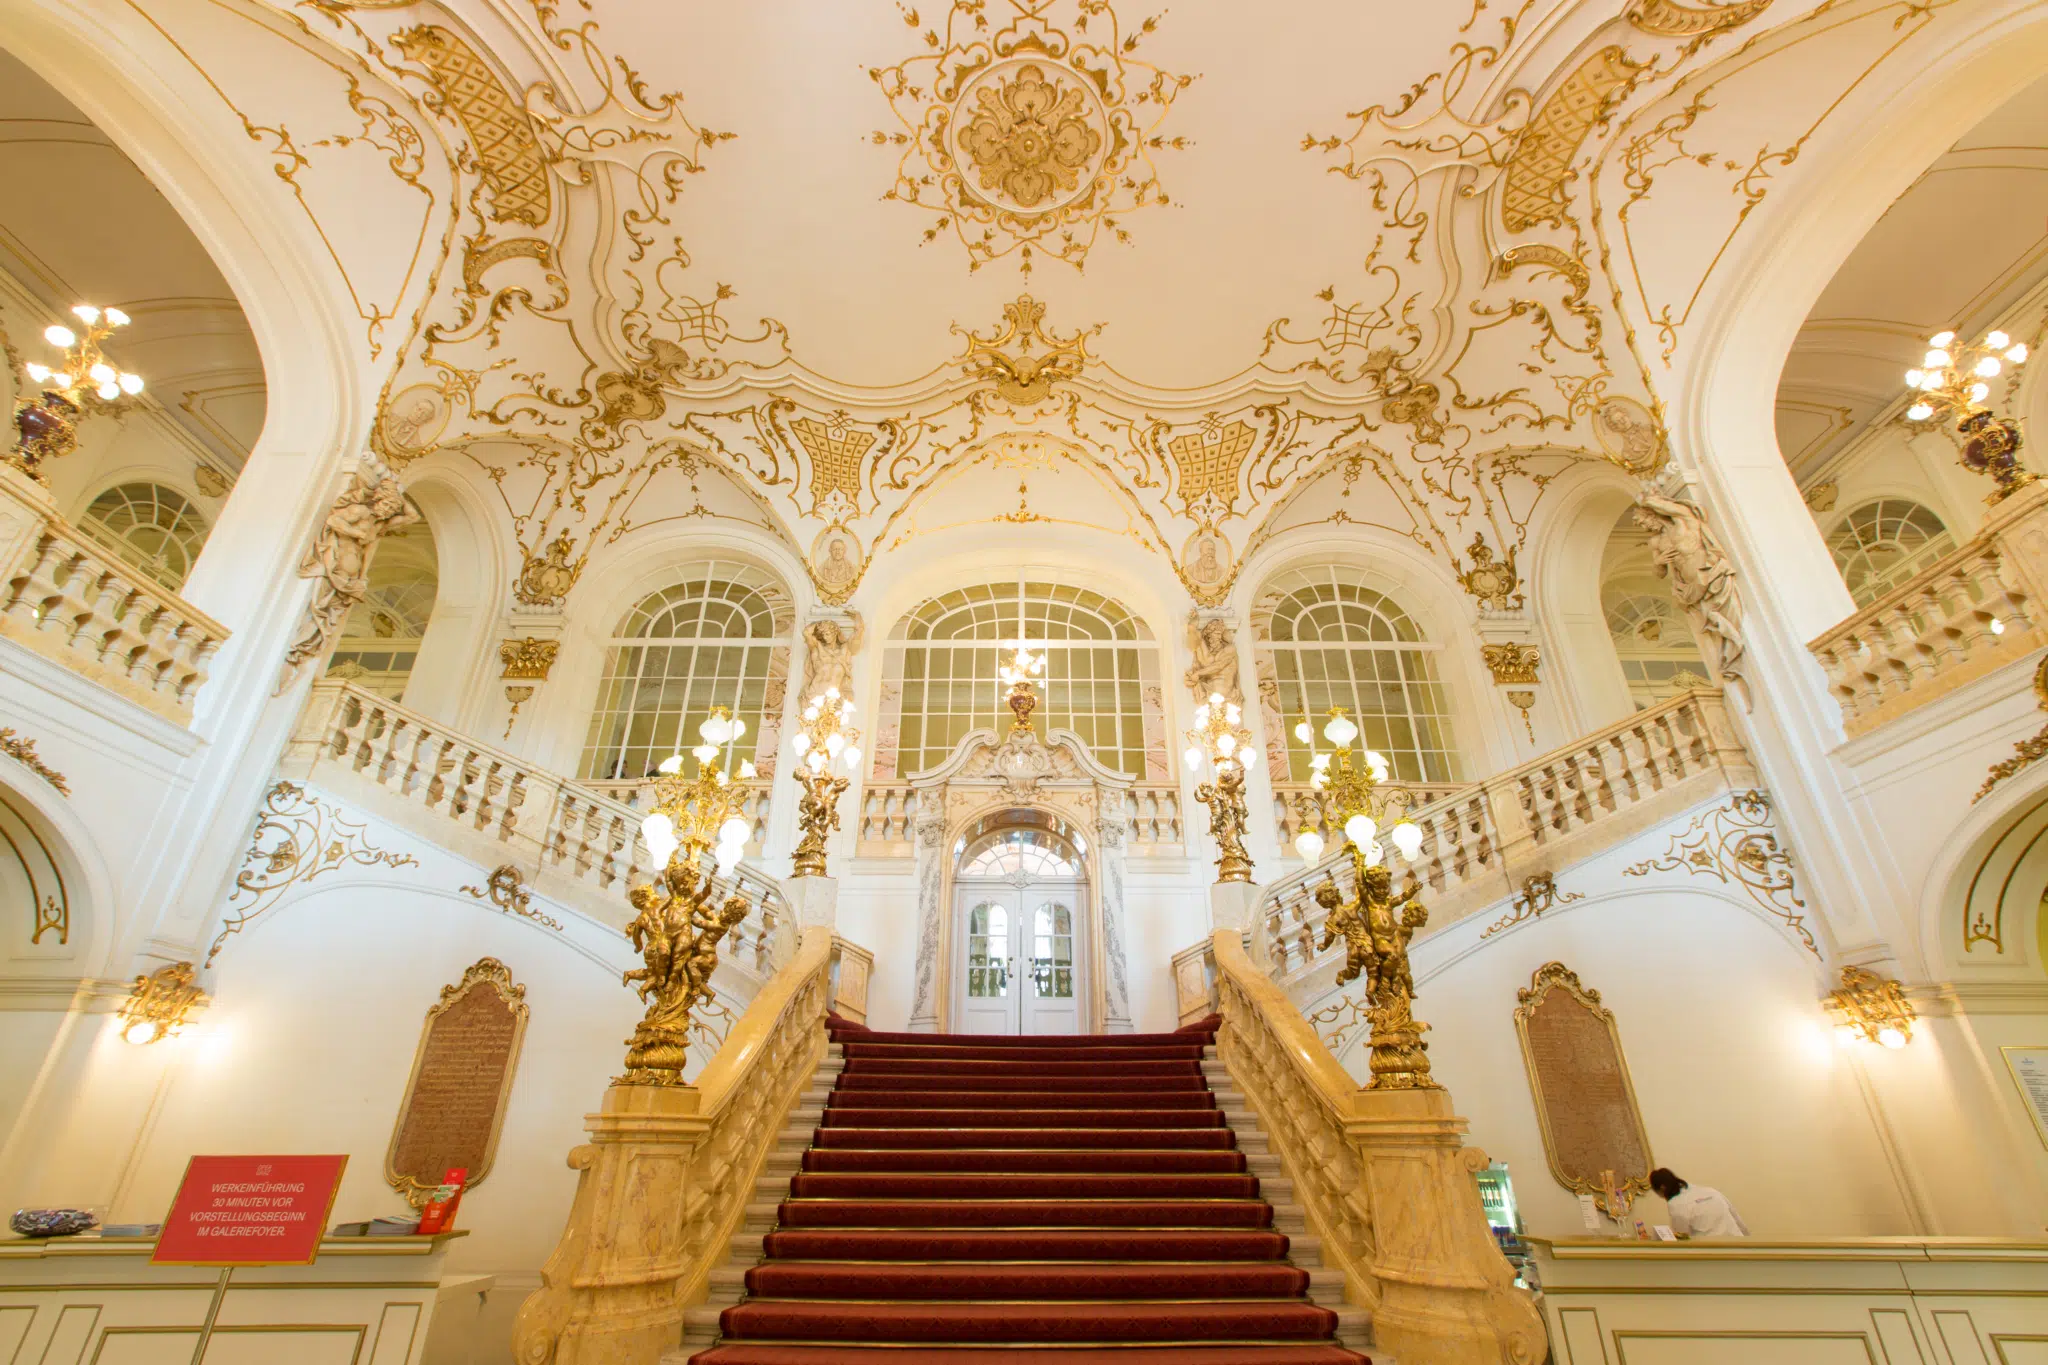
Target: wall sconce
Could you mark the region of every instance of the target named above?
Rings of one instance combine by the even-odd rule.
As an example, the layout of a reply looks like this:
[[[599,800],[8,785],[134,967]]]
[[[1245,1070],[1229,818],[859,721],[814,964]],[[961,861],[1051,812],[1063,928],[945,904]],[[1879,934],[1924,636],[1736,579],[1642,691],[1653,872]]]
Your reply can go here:
[[[1835,1030],[1838,1041],[1847,1046],[1863,1040],[1896,1050],[1909,1044],[1917,1014],[1899,982],[1880,977],[1862,968],[1847,965],[1842,971],[1842,986],[1828,995],[1823,1003],[1836,1020]]]
[[[137,976],[130,994],[117,1012],[123,1021],[121,1037],[130,1044],[145,1045],[179,1035],[189,1023],[192,1017],[210,1001],[207,993],[196,984],[193,964],[188,961],[165,966],[150,974]]]

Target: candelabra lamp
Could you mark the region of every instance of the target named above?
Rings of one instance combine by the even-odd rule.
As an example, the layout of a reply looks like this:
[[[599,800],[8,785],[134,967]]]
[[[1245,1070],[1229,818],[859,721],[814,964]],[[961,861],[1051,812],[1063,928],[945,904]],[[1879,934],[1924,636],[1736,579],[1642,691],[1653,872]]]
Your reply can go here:
[[[1186,732],[1188,747],[1184,755],[1191,771],[1199,772],[1206,762],[1215,777],[1197,787],[1195,797],[1210,809],[1210,833],[1218,848],[1218,882],[1249,882],[1254,864],[1243,843],[1248,813],[1245,795],[1245,756],[1250,750],[1251,734],[1241,726],[1241,706],[1214,692],[1194,713],[1195,726]]]
[[[119,1008],[118,1014],[122,1022],[121,1037],[128,1043],[141,1046],[175,1037],[185,1029],[194,1013],[204,1008],[210,997],[197,983],[193,964],[188,961],[164,966],[153,973],[137,975],[130,993]]]
[[[1385,856],[1379,833],[1384,830],[1404,859],[1412,860],[1419,852],[1423,836],[1420,828],[1404,816],[1411,796],[1404,788],[1381,788],[1391,773],[1386,757],[1371,749],[1354,752],[1352,744],[1360,735],[1359,728],[1343,707],[1332,707],[1322,735],[1334,746],[1328,751],[1314,749],[1315,732],[1306,715],[1294,730],[1297,739],[1311,748],[1310,792],[1297,794],[1293,803],[1301,824],[1294,846],[1308,864],[1319,862],[1328,844],[1326,830],[1337,830],[1368,865],[1379,865]]]
[[[1036,685],[1045,673],[1046,656],[1043,650],[1033,655],[1028,644],[1020,640],[1012,658],[999,667],[999,678],[1009,689],[1007,704],[1014,717],[1012,733],[1031,729],[1030,717],[1037,704]]]
[[[736,891],[718,903],[716,879],[731,873],[742,857],[751,826],[741,813],[748,794],[726,771],[732,745],[747,731],[746,723],[719,706],[699,727],[700,744],[690,751],[698,764],[695,778],[683,776],[683,754],[674,755],[657,766],[653,809],[641,822],[641,833],[658,871],[653,882],[632,888],[627,899],[637,913],[625,931],[644,964],[624,974],[624,984],[635,986],[647,1009],[628,1044],[625,1073],[615,1084],[680,1085],[687,1054],[693,1009],[712,996],[711,979],[718,962],[717,946],[752,910],[746,896]],[[754,777],[752,762],[740,761],[739,778]]]
[[[1994,329],[1976,344],[1961,343],[1953,330],[1931,336],[1921,368],[1909,370],[1904,378],[1916,397],[1905,413],[1909,421],[1952,420],[1964,441],[1961,463],[1975,472],[1989,475],[1997,486],[1987,501],[1996,503],[2038,478],[2018,462],[2022,440],[2016,423],[1993,412],[1987,405],[1991,380],[2026,361],[2029,348]]]
[[[71,311],[85,327],[83,336],[63,324],[45,329],[44,340],[64,353],[56,368],[29,362],[23,370],[37,392],[17,398],[13,415],[19,444],[3,458],[41,484],[46,482],[42,463],[69,454],[77,448],[77,423],[82,417],[120,414],[145,385],[140,376],[116,369],[103,354],[99,343],[131,320],[119,309],[80,304]]]
[[[1835,1020],[1837,1038],[1845,1047],[1860,1042],[1871,1042],[1889,1049],[1902,1049],[1910,1042],[1917,1013],[1899,983],[1856,966],[1844,966],[1841,986],[1825,998],[1824,1004]]]
[[[798,761],[794,776],[803,789],[797,814],[802,837],[794,855],[793,877],[826,876],[826,839],[840,827],[838,801],[858,768],[860,732],[847,724],[854,710],[850,699],[842,697],[837,687],[831,687],[808,703],[791,744]]]

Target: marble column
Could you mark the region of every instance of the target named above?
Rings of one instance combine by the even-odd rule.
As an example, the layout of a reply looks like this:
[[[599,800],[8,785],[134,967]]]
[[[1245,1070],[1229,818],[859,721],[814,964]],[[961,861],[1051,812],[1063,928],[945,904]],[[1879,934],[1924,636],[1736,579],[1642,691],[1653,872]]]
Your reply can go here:
[[[1104,950],[1105,1015],[1102,1030],[1107,1033],[1128,1033],[1133,1031],[1126,946],[1126,848],[1128,833],[1127,795],[1121,790],[1098,788],[1095,833],[1100,879],[1100,909]]]
[[[918,791],[914,824],[914,853],[918,892],[918,939],[913,1000],[908,1028],[913,1032],[940,1032],[942,1027],[938,1014],[938,981],[943,905],[945,839],[944,800],[943,788]]]

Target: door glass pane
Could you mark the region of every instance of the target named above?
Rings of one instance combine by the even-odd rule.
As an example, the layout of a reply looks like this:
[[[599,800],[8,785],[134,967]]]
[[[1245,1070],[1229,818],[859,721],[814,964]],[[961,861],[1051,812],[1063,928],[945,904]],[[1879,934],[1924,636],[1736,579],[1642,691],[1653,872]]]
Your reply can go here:
[[[1007,908],[999,904],[984,901],[970,910],[968,932],[968,995],[972,998],[1000,999],[1006,997],[1008,986],[1006,964],[1009,932]]]
[[[1038,908],[1034,917],[1032,966],[1034,990],[1038,998],[1072,999],[1074,995],[1072,912],[1066,905],[1048,901]]]

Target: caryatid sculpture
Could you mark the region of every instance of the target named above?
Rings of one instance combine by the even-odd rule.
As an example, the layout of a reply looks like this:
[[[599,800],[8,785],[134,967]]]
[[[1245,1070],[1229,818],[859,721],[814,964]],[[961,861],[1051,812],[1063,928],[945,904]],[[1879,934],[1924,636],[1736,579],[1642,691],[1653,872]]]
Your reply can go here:
[[[422,519],[410,505],[396,476],[377,457],[366,453],[327,515],[312,549],[300,567],[299,576],[316,579],[314,593],[303,618],[300,634],[288,650],[277,690],[281,695],[304,663],[325,653],[354,607],[364,600],[369,587],[368,570],[377,542],[384,536]]]
[[[1742,607],[1736,592],[1736,568],[1697,507],[1644,489],[1632,514],[1637,525],[1648,534],[1650,550],[1660,576],[1668,578],[1674,599],[1683,608],[1712,675],[1749,704],[1741,661],[1745,646],[1741,631]]]

